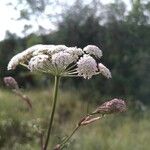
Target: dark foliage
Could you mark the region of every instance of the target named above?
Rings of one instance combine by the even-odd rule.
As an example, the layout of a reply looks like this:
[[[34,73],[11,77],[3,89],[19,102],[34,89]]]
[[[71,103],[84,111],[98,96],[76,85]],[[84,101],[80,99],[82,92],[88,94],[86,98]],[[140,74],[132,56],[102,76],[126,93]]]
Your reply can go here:
[[[132,5],[132,9],[127,13],[125,5],[122,1],[118,0],[114,3],[103,6],[105,12],[100,12],[101,4],[93,5],[97,3],[94,1],[90,6],[81,4],[83,1],[77,0],[75,4],[66,10],[62,16],[62,21],[58,23],[58,30],[47,35],[38,36],[34,34],[22,39],[16,37],[12,35],[7,39],[1,42],[0,43],[0,64],[1,72],[0,77],[2,78],[13,73],[6,71],[6,67],[9,60],[13,55],[32,45],[39,43],[52,44],[65,44],[68,46],[74,46],[83,47],[87,45],[92,44],[99,46],[103,51],[104,56],[101,61],[109,68],[111,68],[113,78],[108,81],[103,78],[96,77],[95,79],[92,79],[87,82],[81,79],[77,80],[68,80],[64,79],[65,83],[63,87],[72,87],[72,83],[75,88],[82,89],[83,96],[87,94],[91,91],[96,91],[91,94],[91,98],[96,97],[98,93],[100,95],[127,97],[132,97],[132,99],[139,100],[149,104],[150,91],[149,93],[150,85],[150,76],[149,72],[150,64],[150,30],[149,17],[150,19],[149,3],[142,3],[142,1],[138,0],[133,1]],[[30,81],[31,85],[38,85],[34,83],[35,78],[24,70],[22,71],[25,73],[19,73],[22,68],[18,68],[13,74],[22,81],[22,79],[26,80],[29,76],[32,81]]]

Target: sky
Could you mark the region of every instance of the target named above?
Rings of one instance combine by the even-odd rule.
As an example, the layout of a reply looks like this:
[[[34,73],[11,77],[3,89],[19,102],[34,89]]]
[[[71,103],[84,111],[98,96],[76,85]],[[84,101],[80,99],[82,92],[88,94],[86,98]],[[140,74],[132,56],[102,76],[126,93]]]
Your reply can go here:
[[[46,29],[47,29],[47,31],[50,26],[52,30],[54,28],[53,24],[47,19],[43,16],[40,19],[39,17],[38,23],[35,22],[35,18],[32,18],[32,21],[23,20],[19,21],[17,21],[17,17],[18,19],[20,15],[18,10],[17,12],[13,7],[6,5],[7,4],[10,2],[13,2],[13,4],[16,4],[17,1],[16,0],[10,1],[12,0],[0,0],[0,18],[1,22],[0,29],[0,41],[4,39],[5,38],[5,34],[8,29],[11,33],[14,33],[18,35],[19,36],[23,37],[25,35],[22,33],[25,24],[31,24],[33,26],[32,30],[27,31],[30,33],[32,32],[36,32],[38,29],[38,24],[41,25],[42,26]],[[68,2],[66,3],[70,4],[74,2],[74,0],[59,0],[62,2]],[[101,0],[101,2],[105,4],[108,3],[115,1],[113,0]],[[125,1],[127,5],[129,4],[129,0],[125,0]],[[88,2],[90,0],[84,0]],[[59,8],[56,10],[59,11]]]

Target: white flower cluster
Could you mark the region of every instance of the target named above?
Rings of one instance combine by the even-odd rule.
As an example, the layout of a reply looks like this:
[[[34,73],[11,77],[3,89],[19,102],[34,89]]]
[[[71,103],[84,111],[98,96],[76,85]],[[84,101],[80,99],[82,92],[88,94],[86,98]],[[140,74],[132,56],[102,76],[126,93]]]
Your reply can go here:
[[[102,52],[97,46],[93,45],[89,45],[85,47],[84,47],[83,51],[84,51],[88,54],[93,55],[98,58],[101,58],[102,56]]]
[[[105,66],[101,63],[99,63],[98,66],[99,72],[103,75],[108,78],[111,78],[112,77],[111,74],[110,70]]]
[[[88,78],[88,79],[92,77],[92,76],[96,74],[96,71],[98,71],[97,64],[94,58],[93,59],[90,55],[84,54],[83,57],[82,56],[78,62],[77,63],[77,67],[78,65],[77,70],[79,75],[85,77],[83,78]]]
[[[29,62],[28,67],[31,71],[35,71],[41,69],[43,69],[44,66],[45,68],[44,64],[45,66],[48,61],[48,57],[49,59],[48,55],[42,54],[32,57],[30,61]]]
[[[56,67],[61,68],[59,69],[64,68],[66,67],[74,61],[74,60],[71,54],[70,54],[66,52],[61,52],[63,51],[56,53],[52,55],[52,62],[55,66],[56,64]]]
[[[72,55],[75,60],[77,60],[80,56],[84,54],[83,50],[80,48],[74,47],[70,47],[64,52],[66,52]]]
[[[65,76],[70,76],[72,77],[81,76],[88,79],[95,75],[102,73],[101,74],[108,78],[111,78],[111,74],[108,68],[106,68],[103,64],[96,62],[99,60],[95,60],[102,57],[102,52],[97,46],[93,45],[89,45],[82,49],[81,48],[73,47],[68,47],[64,45],[45,45],[39,44],[34,46],[33,46],[18,54],[13,57],[10,61],[8,65],[8,70],[13,69],[15,69],[17,65],[21,64],[25,66],[32,71],[38,71],[50,73],[54,75]]]

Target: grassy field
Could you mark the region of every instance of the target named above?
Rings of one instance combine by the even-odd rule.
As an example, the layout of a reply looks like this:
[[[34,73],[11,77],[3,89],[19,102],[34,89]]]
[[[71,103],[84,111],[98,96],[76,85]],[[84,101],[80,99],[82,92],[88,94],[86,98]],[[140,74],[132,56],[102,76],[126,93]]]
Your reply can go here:
[[[40,141],[39,134],[40,132],[44,132],[47,125],[52,103],[51,99],[51,95],[52,91],[44,90],[32,90],[25,93],[32,98],[33,109],[29,110],[24,102],[10,91],[1,89],[0,92],[0,150],[39,150]],[[67,149],[72,150],[149,150],[150,134],[150,119],[148,109],[144,113],[140,113],[135,115],[132,114],[130,108],[127,113],[120,114],[107,116],[101,120],[88,126],[82,128],[73,136],[72,140],[69,144]],[[76,92],[62,92],[62,90],[59,94],[59,98],[57,108],[57,112],[55,116],[53,131],[52,142],[50,145],[49,149],[55,145],[60,142],[61,138],[70,133],[75,126],[77,122],[83,115],[87,113],[87,109],[88,103],[81,101],[80,93]],[[89,111],[94,109],[94,104],[90,104]]]

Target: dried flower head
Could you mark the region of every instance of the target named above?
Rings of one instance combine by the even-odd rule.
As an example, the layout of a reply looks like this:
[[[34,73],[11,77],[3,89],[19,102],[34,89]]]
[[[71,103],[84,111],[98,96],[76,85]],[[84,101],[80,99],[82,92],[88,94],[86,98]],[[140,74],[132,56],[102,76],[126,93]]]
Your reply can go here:
[[[110,114],[119,112],[123,112],[126,111],[127,107],[126,109],[126,105],[125,101],[124,101],[120,99],[114,98],[116,99],[113,99],[104,103],[97,108],[93,113],[94,114],[98,114],[96,113],[103,114]]]
[[[6,86],[12,89],[19,89],[18,84],[14,78],[10,76],[6,77],[4,77],[3,80]]]
[[[102,52],[97,46],[91,45],[86,46],[83,50],[81,48],[73,47],[68,47],[64,45],[45,45],[39,44],[34,46],[33,46],[18,54],[13,57],[10,61],[8,65],[8,70],[13,69],[15,69],[17,65],[21,64],[21,65],[25,66],[32,71],[38,71],[52,74],[53,75],[63,76],[74,77],[85,77],[83,78],[87,79],[91,78],[94,75],[100,74],[100,73],[109,78],[111,77],[111,74],[108,68],[105,67],[105,66],[98,62],[98,58],[102,57]]]

